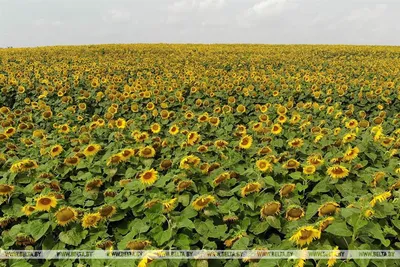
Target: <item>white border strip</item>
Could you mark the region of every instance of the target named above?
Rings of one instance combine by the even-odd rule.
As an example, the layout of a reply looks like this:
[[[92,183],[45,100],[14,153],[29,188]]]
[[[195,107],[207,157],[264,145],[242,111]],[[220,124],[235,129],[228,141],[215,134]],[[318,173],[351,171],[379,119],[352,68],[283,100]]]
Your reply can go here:
[[[150,259],[242,259],[328,259],[332,258],[341,259],[400,259],[400,250],[134,250],[44,250],[0,250],[0,259],[141,259],[146,257]]]

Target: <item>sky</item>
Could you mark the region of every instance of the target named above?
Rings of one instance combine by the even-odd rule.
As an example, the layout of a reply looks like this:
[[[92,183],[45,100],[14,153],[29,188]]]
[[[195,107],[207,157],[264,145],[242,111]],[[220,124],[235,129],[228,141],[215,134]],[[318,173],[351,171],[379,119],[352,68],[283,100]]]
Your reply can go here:
[[[252,43],[275,44],[358,44],[381,45],[400,45],[400,0],[0,0],[0,47],[29,47],[55,45],[102,44],[117,43]]]

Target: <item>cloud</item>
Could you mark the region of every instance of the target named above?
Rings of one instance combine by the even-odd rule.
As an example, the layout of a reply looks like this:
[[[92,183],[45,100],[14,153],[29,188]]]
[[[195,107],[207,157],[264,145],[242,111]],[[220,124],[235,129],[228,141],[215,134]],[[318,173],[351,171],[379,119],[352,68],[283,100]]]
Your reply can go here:
[[[254,5],[253,7],[249,8],[247,12],[251,15],[268,16],[275,15],[279,15],[284,10],[287,3],[287,0],[265,0]]]
[[[118,22],[123,22],[130,21],[131,17],[131,13],[129,11],[120,9],[113,8],[107,12],[107,15],[103,16],[103,20],[105,21]]]
[[[171,5],[168,6],[168,10],[174,12],[180,13],[181,12],[187,12],[195,10],[201,10],[218,9],[224,6],[225,2],[225,0],[181,0],[173,2]]]
[[[366,7],[358,9],[353,10],[347,18],[348,21],[369,21],[378,18],[382,15],[384,14],[387,9],[387,5],[385,4],[378,4],[373,8],[368,8]]]

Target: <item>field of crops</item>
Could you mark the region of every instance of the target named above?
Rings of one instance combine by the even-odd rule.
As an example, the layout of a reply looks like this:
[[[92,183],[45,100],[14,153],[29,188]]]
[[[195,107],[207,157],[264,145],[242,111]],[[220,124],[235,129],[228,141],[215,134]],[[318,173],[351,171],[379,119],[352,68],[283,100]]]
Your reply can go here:
[[[329,46],[195,45],[104,45],[100,46],[55,47],[24,49],[0,49],[0,248],[5,249],[98,249],[111,250],[223,249],[230,250],[327,249],[400,249],[400,47]],[[146,257],[133,263],[142,266],[288,266],[394,266],[397,262],[377,260],[249,260],[156,260]],[[97,260],[62,260],[58,261],[18,260],[0,262],[0,266],[134,266],[131,261]]]

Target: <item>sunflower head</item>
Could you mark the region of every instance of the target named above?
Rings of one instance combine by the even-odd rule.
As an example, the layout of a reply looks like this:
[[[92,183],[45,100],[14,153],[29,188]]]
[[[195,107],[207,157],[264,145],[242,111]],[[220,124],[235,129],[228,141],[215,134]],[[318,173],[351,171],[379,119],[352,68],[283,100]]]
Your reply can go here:
[[[36,204],[35,209],[41,211],[48,211],[52,208],[56,207],[57,203],[57,199],[55,196],[49,195],[44,195],[46,196],[41,196],[36,199]]]
[[[284,184],[281,188],[279,192],[281,197],[285,197],[289,196],[289,194],[293,192],[296,186],[295,184]]]
[[[104,205],[98,210],[98,214],[103,218],[109,218],[113,216],[116,212],[116,207],[112,205]]]
[[[269,216],[273,216],[279,214],[281,207],[281,203],[276,201],[272,201],[263,205],[263,206],[260,211],[260,214],[261,218],[265,219],[266,218]]]
[[[95,155],[101,150],[101,146],[98,144],[91,144],[87,145],[83,151],[83,153],[86,157],[90,157]]]
[[[5,184],[0,184],[0,196],[4,196],[11,195],[14,190],[15,187],[11,185]]]
[[[154,157],[156,153],[154,148],[151,146],[147,146],[142,148],[139,150],[139,156],[145,158],[152,158]]]
[[[326,218],[317,223],[317,225],[319,228],[320,232],[324,231],[335,219],[334,217],[326,217]]]
[[[332,215],[338,212],[339,210],[339,204],[338,204],[335,202],[326,202],[320,206],[318,210],[318,214],[319,216]]]
[[[27,216],[31,215],[35,210],[35,207],[28,204],[26,205],[22,208],[22,212]]]
[[[201,210],[208,206],[211,203],[215,203],[215,197],[211,195],[206,195],[208,196],[201,196],[196,199],[192,204],[193,208],[196,210]]]
[[[158,172],[153,169],[151,169],[143,172],[140,176],[140,180],[142,184],[147,185],[152,185],[157,180],[158,176]]]
[[[130,249],[131,250],[142,250],[148,246],[149,246],[153,243],[151,241],[139,239],[137,240],[132,240],[127,243],[126,248]]]
[[[267,160],[265,159],[261,159],[256,161],[256,167],[262,172],[271,172],[273,167],[271,163]]]
[[[98,223],[101,219],[102,218],[100,214],[98,213],[88,213],[83,216],[82,223],[82,227],[87,228],[96,227]]]
[[[300,246],[308,245],[309,244],[315,239],[319,239],[321,235],[321,232],[317,229],[316,229],[312,226],[304,226],[302,227],[301,227],[291,236],[289,240],[295,243]]]
[[[294,221],[298,220],[304,216],[305,215],[304,211],[301,207],[294,205],[290,205],[292,206],[289,206],[286,212],[285,218],[290,221]]]
[[[327,172],[329,176],[333,178],[334,179],[341,179],[347,177],[349,174],[349,170],[345,167],[337,164],[328,168]]]
[[[76,210],[70,207],[62,207],[64,208],[60,208],[55,214],[55,217],[58,225],[64,226],[77,219],[77,214]]]
[[[259,192],[261,190],[262,186],[259,182],[253,182],[246,184],[241,190],[241,196],[244,197],[249,194],[256,192]]]
[[[252,146],[253,140],[252,136],[248,135],[246,135],[242,137],[239,143],[239,148],[244,149],[248,149]]]

